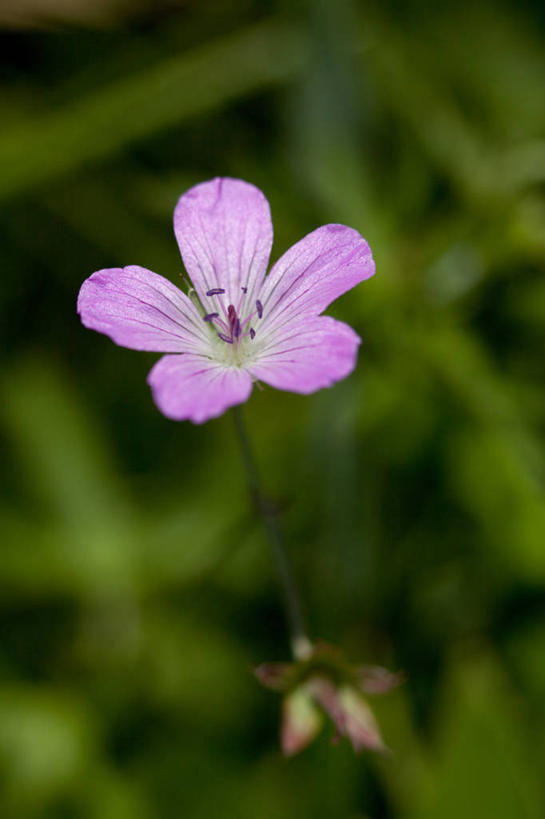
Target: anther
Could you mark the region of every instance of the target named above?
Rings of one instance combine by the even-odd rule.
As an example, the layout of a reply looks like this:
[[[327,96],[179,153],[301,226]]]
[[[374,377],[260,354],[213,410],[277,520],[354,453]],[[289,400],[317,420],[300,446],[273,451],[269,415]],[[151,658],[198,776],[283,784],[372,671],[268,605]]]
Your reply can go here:
[[[249,330],[251,340],[253,340],[255,337],[256,333],[254,329],[252,328],[250,328],[250,332]]]
[[[234,323],[233,330],[233,334],[235,338],[239,338],[241,331],[241,324],[239,319],[237,318]]]
[[[223,341],[230,344],[233,344],[233,339],[230,338],[222,333],[218,333],[218,337]]]
[[[260,300],[256,300],[256,307],[259,319],[261,319],[263,314],[263,306]]]
[[[244,286],[241,287],[242,292],[246,295],[248,291],[248,288]]]
[[[217,312],[212,312],[214,313],[205,314],[207,315],[203,316],[203,320],[206,322],[211,322],[215,319],[219,317],[219,313]]]
[[[212,296],[225,294],[225,289],[221,288],[213,288],[206,292],[206,296],[210,297]]]

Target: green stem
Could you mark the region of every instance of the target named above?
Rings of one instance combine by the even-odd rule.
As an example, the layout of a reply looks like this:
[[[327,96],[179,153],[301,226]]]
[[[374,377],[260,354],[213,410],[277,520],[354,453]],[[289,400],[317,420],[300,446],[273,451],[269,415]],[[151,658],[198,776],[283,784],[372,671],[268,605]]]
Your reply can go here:
[[[276,505],[263,491],[246,428],[241,407],[236,405],[233,409],[235,425],[250,492],[262,521],[274,555],[278,575],[283,593],[287,620],[290,632],[292,649],[295,657],[301,660],[310,654],[311,644],[306,634],[299,598],[285,548],[283,535]]]

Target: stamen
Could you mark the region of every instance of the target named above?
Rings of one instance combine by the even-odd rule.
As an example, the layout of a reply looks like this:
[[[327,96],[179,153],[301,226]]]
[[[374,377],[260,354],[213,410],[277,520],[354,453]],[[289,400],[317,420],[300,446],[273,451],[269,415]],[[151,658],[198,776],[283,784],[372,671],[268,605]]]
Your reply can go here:
[[[225,289],[221,288],[214,288],[206,292],[206,296],[210,297],[212,296],[225,294]]]
[[[233,344],[233,340],[234,339],[230,338],[222,333],[218,333],[218,337],[223,341],[230,344]]]
[[[237,318],[234,323],[233,330],[233,334],[235,338],[239,338],[241,331],[241,327],[240,320]]]
[[[242,292],[246,295],[248,291],[248,288],[244,286],[241,287]]]
[[[206,322],[211,322],[215,319],[219,317],[219,313],[217,312],[212,312],[214,313],[205,314],[207,315],[203,316],[203,320]]]
[[[253,340],[255,337],[256,333],[254,329],[252,328],[251,327],[249,332],[251,340]]]
[[[256,300],[256,307],[259,319],[261,319],[263,315],[263,306],[260,300]]]

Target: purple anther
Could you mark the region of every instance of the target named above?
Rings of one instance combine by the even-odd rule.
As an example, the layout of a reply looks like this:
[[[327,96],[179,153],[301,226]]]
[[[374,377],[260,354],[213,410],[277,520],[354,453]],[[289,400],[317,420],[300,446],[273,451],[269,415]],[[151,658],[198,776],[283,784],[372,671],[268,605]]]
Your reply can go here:
[[[207,315],[203,316],[203,320],[206,322],[211,322],[215,319],[219,317],[219,313],[217,312],[212,312],[214,313],[205,314]]]
[[[240,336],[241,330],[241,324],[239,319],[237,318],[234,323],[233,328],[233,335],[236,339]]]
[[[263,313],[263,306],[260,300],[257,300],[256,303],[256,307],[258,315],[258,316],[261,320]]]
[[[248,290],[248,288],[244,286],[242,286],[241,289],[244,294],[247,294]]]
[[[227,336],[222,333],[218,333],[218,337],[223,341],[230,344],[233,344],[233,339]]]
[[[221,288],[213,288],[206,292],[206,296],[210,297],[212,296],[225,294],[225,289]]]
[[[252,328],[250,328],[250,332],[249,330],[251,340],[253,340],[255,337],[256,333],[254,329]]]

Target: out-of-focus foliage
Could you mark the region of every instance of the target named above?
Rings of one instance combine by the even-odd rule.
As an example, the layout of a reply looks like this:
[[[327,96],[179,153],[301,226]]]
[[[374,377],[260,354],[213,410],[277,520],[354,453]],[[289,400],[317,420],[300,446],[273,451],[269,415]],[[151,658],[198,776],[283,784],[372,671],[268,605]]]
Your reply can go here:
[[[95,29],[57,21],[44,30],[4,31],[1,35],[0,225],[2,350],[0,421],[3,451],[0,566],[0,815],[6,819],[149,819],[157,817],[471,819],[537,819],[545,814],[545,569],[543,332],[545,311],[545,19],[539,4],[401,2],[191,0],[139,6],[125,21]],[[80,281],[100,267],[138,263],[180,282],[181,264],[169,222],[176,199],[189,185],[215,175],[241,176],[260,186],[270,199],[276,231],[275,258],[306,232],[327,221],[345,222],[361,230],[375,251],[378,275],[335,304],[334,314],[350,322],[364,338],[358,369],[347,382],[307,398],[266,390],[253,396],[246,413],[268,487],[282,503],[290,550],[304,593],[313,635],[340,645],[351,659],[406,670],[407,684],[375,705],[392,757],[354,756],[346,745],[331,747],[327,736],[294,760],[282,760],[278,748],[278,702],[252,679],[252,664],[289,657],[271,558],[248,502],[229,415],[201,427],[169,422],[155,410],[144,379],[155,357],[123,350],[80,326],[74,310]]]

